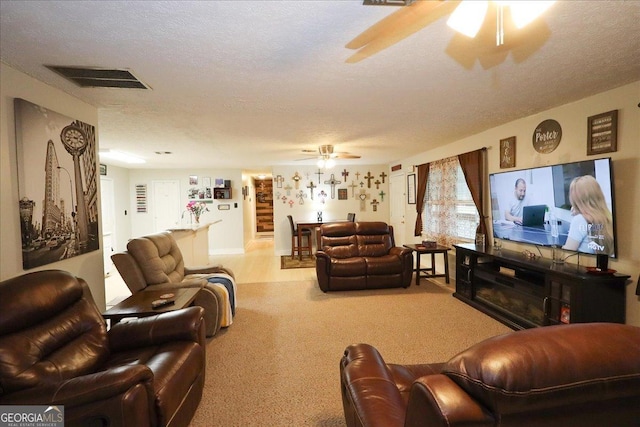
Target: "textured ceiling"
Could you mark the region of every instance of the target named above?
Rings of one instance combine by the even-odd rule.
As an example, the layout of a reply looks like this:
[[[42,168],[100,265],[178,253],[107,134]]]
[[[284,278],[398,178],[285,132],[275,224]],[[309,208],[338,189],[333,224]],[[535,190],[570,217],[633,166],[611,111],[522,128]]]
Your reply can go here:
[[[349,163],[385,164],[482,131],[486,129],[640,79],[640,1],[560,1],[521,34],[506,34],[507,47],[496,48],[491,41],[491,27],[477,40],[469,40],[448,28],[444,17],[397,44],[361,62],[350,65],[344,62],[353,52],[343,46],[379,20],[399,9],[392,7],[364,7],[360,1],[43,1],[0,1],[0,57],[3,62],[99,108],[99,138],[101,148],[118,149],[144,157],[148,163],[141,167],[215,167],[266,170],[270,165],[294,164],[304,157],[302,149],[313,149],[322,144],[335,144],[338,150],[363,156]],[[129,69],[153,90],[79,88],[48,69],[44,65],[84,66]],[[173,155],[156,155],[155,151],[171,151]]]

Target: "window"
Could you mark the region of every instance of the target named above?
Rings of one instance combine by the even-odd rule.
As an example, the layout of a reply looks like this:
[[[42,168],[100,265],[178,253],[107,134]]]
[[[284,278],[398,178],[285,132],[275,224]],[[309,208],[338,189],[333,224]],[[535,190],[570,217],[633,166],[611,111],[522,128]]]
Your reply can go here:
[[[437,241],[441,244],[450,245],[465,240],[473,240],[479,223],[479,215],[472,198],[457,157],[457,156],[430,163],[426,195],[425,196],[423,217],[423,232],[429,239]]]

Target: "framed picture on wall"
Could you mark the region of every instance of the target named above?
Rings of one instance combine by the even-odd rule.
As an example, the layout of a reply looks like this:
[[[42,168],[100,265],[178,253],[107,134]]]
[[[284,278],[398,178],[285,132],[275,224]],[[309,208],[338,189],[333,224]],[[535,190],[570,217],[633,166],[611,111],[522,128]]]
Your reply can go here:
[[[500,168],[511,168],[516,166],[515,160],[516,138],[517,137],[513,136],[508,138],[500,140]]]
[[[347,189],[341,189],[343,188],[339,189],[338,190],[338,200],[347,200],[348,198]]]
[[[604,153],[617,151],[617,116],[618,110],[615,110],[599,114],[594,116],[588,117],[588,128],[587,151],[587,155],[594,155]]]
[[[60,261],[99,249],[99,235],[98,180],[102,167],[96,161],[96,135],[95,126],[16,97],[14,101],[19,199],[15,206],[20,215],[21,248],[14,249],[22,252],[23,268],[28,269]]]
[[[416,204],[416,174],[411,174],[407,175],[407,192],[408,204]]]

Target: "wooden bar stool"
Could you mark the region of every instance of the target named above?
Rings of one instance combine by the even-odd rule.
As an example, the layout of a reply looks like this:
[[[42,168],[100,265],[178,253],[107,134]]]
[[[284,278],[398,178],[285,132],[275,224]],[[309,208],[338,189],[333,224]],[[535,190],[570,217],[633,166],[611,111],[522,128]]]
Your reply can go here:
[[[306,238],[306,246],[301,245],[302,242],[298,242],[298,233],[291,215],[287,215],[290,224],[291,232],[291,255],[292,259],[296,254],[302,255],[302,253],[306,251],[310,255],[312,255],[311,230],[309,229],[303,229],[301,234],[303,239]]]

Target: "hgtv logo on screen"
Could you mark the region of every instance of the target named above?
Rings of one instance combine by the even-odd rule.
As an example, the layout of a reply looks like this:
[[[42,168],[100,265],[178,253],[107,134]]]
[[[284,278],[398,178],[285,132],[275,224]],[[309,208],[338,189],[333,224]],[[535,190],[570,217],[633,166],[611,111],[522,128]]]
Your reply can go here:
[[[0,405],[0,427],[64,427],[64,406],[32,405]]]

